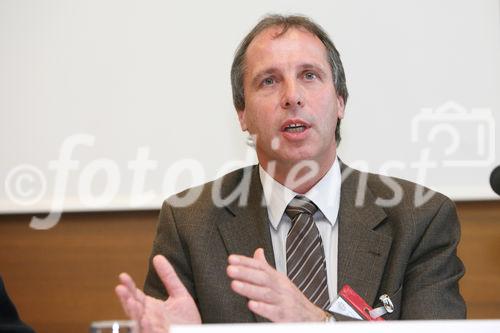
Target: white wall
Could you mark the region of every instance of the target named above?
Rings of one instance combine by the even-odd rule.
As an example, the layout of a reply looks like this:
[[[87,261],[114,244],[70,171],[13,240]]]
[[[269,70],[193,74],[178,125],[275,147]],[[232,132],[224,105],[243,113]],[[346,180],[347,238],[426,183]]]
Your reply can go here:
[[[256,160],[245,144],[246,136],[240,131],[232,104],[229,77],[233,53],[241,39],[263,14],[271,12],[308,14],[328,31],[342,54],[350,92],[340,153],[343,160],[361,168],[419,181],[456,199],[486,199],[495,197],[488,184],[489,171],[500,162],[500,146],[491,127],[500,121],[500,6],[497,0],[400,1],[396,0],[359,1],[193,1],[0,1],[0,153],[0,212],[29,212],[50,210],[59,196],[61,208],[68,210],[117,209],[139,208],[158,208],[164,196],[203,180],[191,180],[186,171],[175,184],[172,180],[180,159],[192,159],[208,180],[225,170]],[[144,192],[138,199],[130,196],[135,183],[141,184],[141,177],[134,179],[130,163],[142,152],[144,158],[154,161],[145,177]],[[76,147],[72,152],[67,177],[50,162],[60,158],[63,141],[70,145],[71,137]],[[449,122],[433,115],[419,118],[423,108],[436,109],[444,105],[450,107],[437,112],[456,113]],[[425,178],[419,177],[415,164],[427,153],[433,166]],[[429,142],[427,136],[433,128],[446,130]],[[412,124],[418,124],[419,141],[412,142]],[[91,202],[104,193],[110,194],[111,201]],[[458,146],[447,155],[446,150],[457,138]],[[481,116],[476,109],[489,109]],[[107,174],[101,170],[103,166],[111,172]],[[93,195],[85,195],[87,186]]]

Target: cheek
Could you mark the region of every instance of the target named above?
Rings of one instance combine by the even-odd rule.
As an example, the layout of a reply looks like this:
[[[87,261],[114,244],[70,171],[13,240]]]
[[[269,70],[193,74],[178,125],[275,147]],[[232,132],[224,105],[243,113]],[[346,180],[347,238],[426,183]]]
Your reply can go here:
[[[334,104],[333,100],[329,98],[325,98],[324,96],[318,95],[313,99],[313,103],[312,107],[316,110],[317,110],[316,114],[323,119],[337,118],[338,107]]]
[[[258,116],[257,118],[255,112],[250,112],[246,114],[245,119],[245,123],[247,127],[247,130],[251,133],[258,133],[259,131],[259,127]]]
[[[249,128],[251,128],[255,129],[259,127],[261,127],[266,123],[269,112],[266,112],[265,107],[265,105],[262,105],[253,101],[254,102],[248,104],[248,109],[246,115],[246,122]]]
[[[334,131],[338,120],[338,115],[339,111],[337,105],[333,103],[332,99],[318,99],[317,101],[318,103],[314,106],[317,110],[321,110],[321,112],[316,113],[316,120],[324,130],[326,132]]]

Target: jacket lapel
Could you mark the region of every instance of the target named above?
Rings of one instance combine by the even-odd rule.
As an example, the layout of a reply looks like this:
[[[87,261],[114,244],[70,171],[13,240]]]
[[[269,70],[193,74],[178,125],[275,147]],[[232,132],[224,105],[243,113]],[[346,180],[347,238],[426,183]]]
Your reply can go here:
[[[231,195],[227,190],[238,191],[239,188],[242,193],[248,193],[248,197],[241,200],[239,196],[225,207],[230,212],[230,217],[225,219],[221,219],[217,221],[218,228],[224,243],[229,254],[240,254],[251,257],[257,248],[263,248],[267,259],[270,264],[275,267],[273,250],[269,227],[270,224],[264,198],[258,170],[258,166],[252,166],[244,169],[242,177],[236,186],[223,186],[222,195]]]
[[[228,254],[239,254],[252,257],[254,252],[258,248],[263,248],[266,258],[270,265],[275,266],[275,261],[269,227],[270,224],[264,198],[258,170],[258,166],[244,168],[242,176],[236,184],[223,184],[221,193],[223,198],[228,196],[237,191],[241,190],[242,195],[226,205],[225,208],[229,213],[229,217],[216,221],[218,229],[227,250]],[[253,315],[258,322],[269,321],[259,316]],[[245,193],[249,194],[245,198]]]
[[[367,173],[361,173],[341,163],[342,179],[339,218],[338,273],[338,290],[342,288],[344,284],[349,284],[368,304],[373,305],[377,294],[391,246],[392,238],[380,232],[373,230],[387,217],[384,210],[375,204],[375,198],[367,186],[368,177]]]

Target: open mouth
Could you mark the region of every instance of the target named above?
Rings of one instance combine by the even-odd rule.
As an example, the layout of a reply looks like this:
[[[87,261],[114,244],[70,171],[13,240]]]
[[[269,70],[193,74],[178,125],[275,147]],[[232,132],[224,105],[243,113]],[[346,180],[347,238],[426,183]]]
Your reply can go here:
[[[299,134],[304,132],[310,128],[311,127],[308,123],[301,119],[295,118],[297,119],[289,119],[285,121],[281,127],[281,131],[285,133],[295,134]]]
[[[306,127],[304,124],[294,123],[295,124],[290,124],[286,126],[285,125],[284,131],[286,132],[293,133],[297,133],[305,131]]]

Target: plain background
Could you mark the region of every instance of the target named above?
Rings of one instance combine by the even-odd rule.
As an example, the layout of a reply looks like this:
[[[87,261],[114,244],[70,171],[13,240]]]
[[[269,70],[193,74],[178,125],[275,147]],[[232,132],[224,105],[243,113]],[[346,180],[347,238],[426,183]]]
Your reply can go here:
[[[67,211],[126,209],[157,209],[165,197],[193,184],[210,180],[230,169],[255,162],[254,152],[245,145],[246,134],[241,132],[232,103],[229,75],[233,54],[240,40],[264,13],[302,13],[311,17],[328,31],[340,52],[346,72],[350,94],[342,130],[341,159],[355,167],[405,178],[423,183],[456,199],[469,200],[496,198],[488,183],[489,172],[500,163],[500,149],[491,127],[500,121],[500,6],[497,0],[463,0],[291,1],[105,1],[0,1],[0,155],[0,213],[49,211],[55,192],[56,171],[49,168],[50,161],[58,160],[63,141],[74,134],[85,134],[94,139],[91,145],[79,144],[71,156],[79,165],[67,175],[62,206]],[[432,119],[418,124],[419,141],[412,141],[412,125],[424,109],[436,110],[443,106],[452,106],[440,112],[465,112],[470,118],[447,121],[459,134],[457,150],[447,156],[446,151],[454,139],[445,132],[428,141],[428,135],[440,120]],[[39,198],[26,205],[17,204],[8,192],[8,177],[18,165],[32,165],[45,180],[45,187],[35,181],[26,185],[40,193]],[[146,176],[140,203],[131,207],[133,175],[128,163],[135,160],[140,150],[157,164]],[[415,164],[426,150],[434,164],[426,178],[419,178]],[[82,186],[78,183],[85,183],[94,198],[109,193],[109,198],[93,204],[88,200],[82,200]],[[452,160],[467,161],[484,160],[483,166],[446,166]],[[193,178],[183,159],[200,172]],[[477,109],[489,109],[489,117],[477,117]],[[109,175],[100,166],[101,162],[112,167]],[[483,138],[482,148],[478,148],[478,130]],[[113,188],[111,178],[117,181]]]

